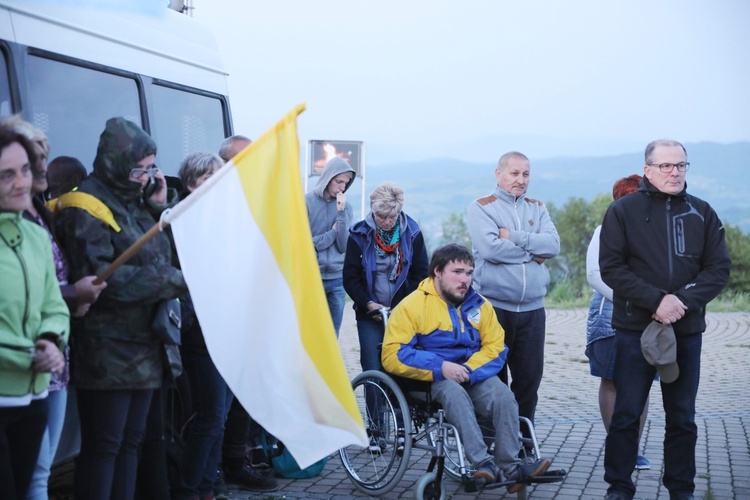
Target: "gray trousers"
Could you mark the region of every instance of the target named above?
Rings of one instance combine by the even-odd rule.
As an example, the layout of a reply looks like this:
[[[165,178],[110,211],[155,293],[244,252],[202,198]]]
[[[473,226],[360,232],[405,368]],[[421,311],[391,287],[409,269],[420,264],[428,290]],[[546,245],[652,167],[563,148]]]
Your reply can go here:
[[[446,420],[457,428],[465,450],[465,455],[474,468],[490,457],[478,420],[492,422],[495,429],[494,461],[503,472],[508,473],[517,465],[521,463],[518,454],[520,448],[518,407],[513,394],[508,387],[494,375],[485,380],[470,386],[465,386],[451,380],[446,380],[431,383],[431,395],[434,401],[439,402],[444,408]]]

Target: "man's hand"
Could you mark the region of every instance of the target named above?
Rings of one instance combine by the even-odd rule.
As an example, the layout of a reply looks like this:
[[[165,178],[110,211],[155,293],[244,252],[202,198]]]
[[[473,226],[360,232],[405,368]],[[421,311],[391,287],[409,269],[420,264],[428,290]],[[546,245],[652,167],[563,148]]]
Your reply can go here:
[[[458,383],[464,383],[469,381],[469,370],[465,367],[456,363],[451,362],[447,361],[443,361],[441,367],[441,371],[444,378],[448,380],[452,380]]]
[[[62,372],[65,366],[65,358],[63,354],[53,342],[45,339],[39,339],[36,343],[32,366],[33,370],[37,372]]]
[[[97,276],[87,276],[78,280],[74,285],[77,297],[76,299],[79,305],[94,303],[103,289],[107,287],[106,282],[103,282],[97,285],[93,283]]]
[[[344,193],[338,193],[336,197],[336,206],[338,211],[344,211],[346,207],[346,197]]]
[[[510,230],[506,228],[504,228],[498,227],[498,238],[501,239],[509,239],[510,235]]]
[[[543,264],[544,263],[546,259],[538,256],[533,256],[532,259],[533,260],[539,264]]]
[[[667,294],[663,298],[656,312],[651,316],[656,320],[666,325],[676,322],[684,316],[687,308],[677,296],[671,294]]]

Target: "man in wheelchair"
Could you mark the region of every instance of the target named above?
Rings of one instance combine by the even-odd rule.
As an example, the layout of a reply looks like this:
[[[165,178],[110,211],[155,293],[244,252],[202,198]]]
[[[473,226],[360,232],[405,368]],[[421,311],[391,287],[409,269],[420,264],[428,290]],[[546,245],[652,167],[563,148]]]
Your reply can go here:
[[[476,470],[474,479],[488,484],[506,479],[509,493],[520,491],[529,479],[545,473],[551,465],[550,459],[539,459],[531,463],[523,463],[519,456],[519,421],[518,408],[512,391],[496,376],[506,361],[507,350],[504,344],[504,332],[497,319],[491,304],[471,287],[474,260],[470,251],[461,245],[449,244],[435,250],[429,266],[429,276],[393,310],[386,328],[382,349],[382,363],[385,370],[393,375],[430,382],[431,399],[443,406],[446,419],[456,427],[463,441],[466,456]],[[477,419],[495,424],[494,457],[490,455]]]

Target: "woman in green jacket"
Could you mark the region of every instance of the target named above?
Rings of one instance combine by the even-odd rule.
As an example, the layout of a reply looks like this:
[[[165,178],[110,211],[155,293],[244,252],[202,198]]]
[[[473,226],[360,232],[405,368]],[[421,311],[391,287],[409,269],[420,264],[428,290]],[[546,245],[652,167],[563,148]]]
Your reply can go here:
[[[44,230],[22,218],[22,212],[30,202],[31,178],[31,163],[35,157],[33,145],[24,138],[7,127],[0,125],[0,275],[2,279],[0,283],[0,480],[5,498],[25,498],[47,421],[48,410],[46,397],[51,372],[61,371],[65,365],[65,359],[61,349],[66,345],[69,331],[69,313],[60,291],[53,263],[49,238]]]

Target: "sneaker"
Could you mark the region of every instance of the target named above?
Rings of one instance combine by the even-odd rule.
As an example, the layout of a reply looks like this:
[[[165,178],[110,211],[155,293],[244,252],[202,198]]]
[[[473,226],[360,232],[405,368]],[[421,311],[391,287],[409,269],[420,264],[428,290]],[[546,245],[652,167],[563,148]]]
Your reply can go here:
[[[264,474],[245,464],[237,473],[225,471],[224,478],[225,482],[237,485],[248,491],[261,492],[268,492],[277,491],[279,488],[278,482],[273,476]]]
[[[500,476],[498,467],[494,462],[492,458],[489,458],[480,463],[473,475],[473,480],[483,480],[487,484],[494,483]]]
[[[370,435],[369,442],[369,449],[370,453],[375,454],[382,454],[386,451],[387,447],[387,443],[385,438],[376,436],[374,435]]]
[[[541,459],[534,462],[526,464],[519,464],[507,477],[507,481],[515,481],[516,484],[511,485],[507,487],[508,493],[515,493],[521,490],[530,479],[545,473],[549,468],[551,464],[551,460],[547,459]]]
[[[405,443],[405,430],[403,429],[399,429],[398,434],[396,446],[396,451],[399,456],[402,456],[404,451]]]
[[[263,448],[252,448],[248,454],[249,463],[251,467],[258,469],[266,469],[270,468],[269,460]]]
[[[636,470],[649,470],[651,467],[650,461],[645,457],[638,454],[636,462],[635,469]]]

